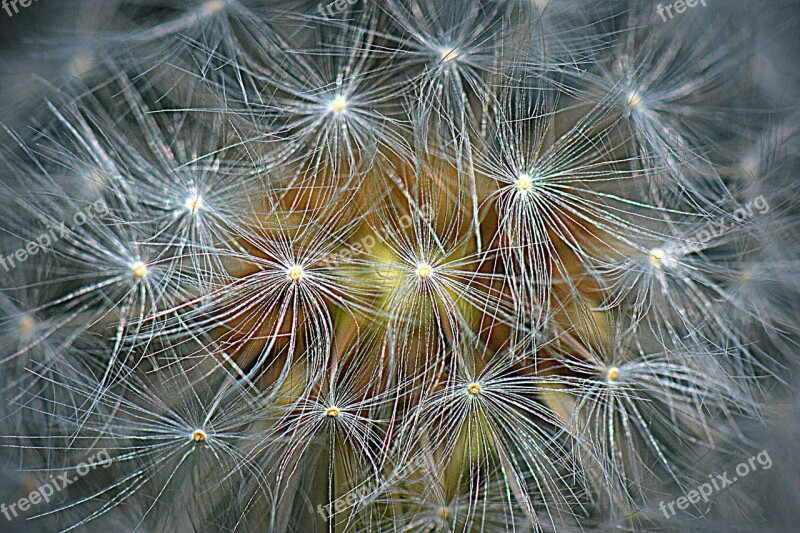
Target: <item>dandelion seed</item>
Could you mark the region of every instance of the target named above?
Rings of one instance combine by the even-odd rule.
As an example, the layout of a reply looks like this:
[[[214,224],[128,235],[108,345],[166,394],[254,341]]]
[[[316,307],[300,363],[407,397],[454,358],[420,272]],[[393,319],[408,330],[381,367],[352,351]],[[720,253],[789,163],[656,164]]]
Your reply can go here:
[[[334,418],[338,417],[340,413],[340,409],[339,408],[335,406],[330,406],[332,407],[327,408],[325,414],[325,416],[330,418]]]
[[[615,382],[619,379],[620,375],[620,371],[618,367],[614,366],[614,367],[609,368],[607,372],[607,378],[609,382]]]
[[[468,385],[467,390],[468,394],[472,396],[476,396],[481,394],[482,390],[480,384],[476,383],[472,383]]]
[[[295,282],[299,281],[305,274],[304,269],[299,265],[294,265],[287,270],[287,274],[289,279]]]
[[[448,507],[444,506],[443,506],[439,508],[437,513],[440,519],[444,520],[448,520],[451,516],[451,511]]]
[[[148,268],[146,264],[140,261],[138,261],[131,265],[131,270],[134,278],[139,279],[144,278],[148,273]]]
[[[199,443],[204,442],[207,440],[207,434],[204,430],[200,429],[196,429],[193,433],[191,437],[192,440]]]

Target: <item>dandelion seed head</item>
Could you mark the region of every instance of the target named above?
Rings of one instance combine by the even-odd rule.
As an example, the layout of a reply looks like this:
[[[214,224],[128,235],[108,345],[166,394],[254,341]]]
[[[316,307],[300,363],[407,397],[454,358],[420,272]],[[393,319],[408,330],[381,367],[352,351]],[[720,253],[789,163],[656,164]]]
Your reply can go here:
[[[296,282],[302,279],[305,274],[303,267],[299,265],[294,265],[287,269],[288,278],[292,281]]]
[[[423,280],[429,278],[433,273],[433,268],[429,264],[425,263],[420,263],[416,269],[416,274],[419,279]]]
[[[138,262],[133,263],[130,268],[134,278],[139,279],[146,277],[148,273],[148,268],[146,264],[141,261],[136,261]]]
[[[771,151],[742,149],[768,126],[740,112],[736,68],[741,39],[725,42],[691,29],[645,28],[653,12],[633,5],[622,18],[600,5],[574,14],[571,1],[459,2],[386,0],[382,8],[352,11],[323,21],[280,0],[250,11],[248,2],[200,0],[189,2],[148,1],[115,26],[130,45],[102,63],[95,54],[69,46],[62,71],[81,82],[56,99],[32,146],[21,137],[2,159],[12,206],[30,206],[26,217],[7,216],[2,242],[33,239],[43,223],[51,223],[54,254],[27,262],[36,277],[0,282],[0,359],[10,400],[71,423],[64,435],[79,445],[114,445],[117,478],[65,506],[68,520],[89,506],[78,526],[96,519],[100,530],[129,502],[144,529],[172,510],[168,495],[200,477],[232,484],[198,503],[197,517],[225,508],[224,527],[257,522],[263,516],[288,516],[287,530],[305,527],[294,506],[305,495],[309,471],[328,485],[308,495],[311,505],[359,492],[351,522],[335,521],[351,530],[468,529],[588,529],[613,509],[642,509],[663,475],[691,482],[691,457],[679,448],[736,437],[724,424],[729,412],[756,414],[750,388],[773,347],[788,354],[798,328],[791,320],[797,250],[759,250],[761,225],[742,224],[702,249],[693,247],[714,217],[731,224],[736,216],[717,216],[758,193],[789,188],[790,172],[772,178],[773,146],[797,156],[796,128],[763,139]],[[89,198],[106,200],[110,209],[73,226],[55,242],[59,220],[66,224]],[[54,436],[42,442],[35,435],[20,444],[63,449]],[[313,465],[322,448],[331,460]],[[24,425],[1,430],[17,437]]]

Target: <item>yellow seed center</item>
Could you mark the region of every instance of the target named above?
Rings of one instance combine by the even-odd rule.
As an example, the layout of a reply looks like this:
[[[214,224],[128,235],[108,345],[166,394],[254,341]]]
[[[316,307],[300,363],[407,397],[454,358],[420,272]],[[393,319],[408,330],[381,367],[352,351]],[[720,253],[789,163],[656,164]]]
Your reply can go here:
[[[333,418],[338,417],[340,412],[339,408],[335,406],[331,406],[326,410],[325,415],[328,417]]]
[[[144,278],[148,274],[148,269],[146,265],[142,262],[138,261],[131,266],[131,270],[134,277],[138,279]]]
[[[532,188],[533,182],[531,178],[528,174],[522,174],[516,182],[516,186],[521,193],[526,193]]]
[[[193,432],[192,436],[192,440],[195,442],[203,442],[207,440],[207,436],[206,432],[201,429],[198,429]]]
[[[217,13],[222,10],[225,6],[225,2],[222,0],[208,0],[202,7],[202,16],[206,16],[211,15]]]
[[[616,367],[612,367],[608,369],[607,376],[609,381],[611,382],[615,382],[619,379],[620,375],[620,369]]]
[[[633,90],[627,93],[626,97],[628,105],[633,108],[639,107],[642,103],[642,99],[639,91]]]
[[[470,395],[475,396],[481,394],[482,390],[481,386],[477,383],[472,383],[468,385],[467,390]]]
[[[93,67],[93,61],[91,56],[82,55],[78,55],[69,62],[67,67],[70,74],[75,77],[80,77],[87,73]]]
[[[337,96],[334,100],[330,102],[329,107],[330,111],[336,114],[340,114],[345,111],[348,105],[347,99],[343,96]]]
[[[186,209],[193,215],[202,208],[203,204],[203,199],[199,196],[194,196],[187,199],[185,205]]]
[[[741,285],[749,285],[752,281],[752,276],[751,272],[745,270],[740,274],[739,279]]]
[[[29,333],[33,331],[35,327],[35,320],[29,315],[24,315],[19,321],[19,327],[23,333]]]
[[[440,49],[440,55],[443,62],[448,62],[455,61],[458,57],[458,51],[454,48],[449,47],[445,47]]]
[[[663,260],[665,256],[665,252],[659,248],[651,250],[649,256],[650,262],[654,267],[660,268],[662,264],[662,260]]]
[[[449,508],[445,506],[443,506],[438,509],[438,515],[440,519],[446,520],[450,518],[451,514],[451,512]]]
[[[304,275],[304,269],[298,265],[294,265],[287,270],[287,274],[289,279],[296,282],[300,280]]]
[[[417,266],[416,275],[421,279],[427,279],[432,275],[433,271],[431,266],[425,263],[422,263]]]

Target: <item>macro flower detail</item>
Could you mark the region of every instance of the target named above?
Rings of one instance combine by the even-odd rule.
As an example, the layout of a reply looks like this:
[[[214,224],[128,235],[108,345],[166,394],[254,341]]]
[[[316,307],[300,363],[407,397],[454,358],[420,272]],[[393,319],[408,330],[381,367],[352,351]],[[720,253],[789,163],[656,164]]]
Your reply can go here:
[[[638,0],[73,0],[71,8],[20,1],[2,3],[21,44],[1,44],[0,105],[0,454],[0,521],[15,531],[327,532],[331,533],[656,531],[791,530],[800,521],[797,455],[800,355],[800,127],[796,0],[675,2],[667,6]]]

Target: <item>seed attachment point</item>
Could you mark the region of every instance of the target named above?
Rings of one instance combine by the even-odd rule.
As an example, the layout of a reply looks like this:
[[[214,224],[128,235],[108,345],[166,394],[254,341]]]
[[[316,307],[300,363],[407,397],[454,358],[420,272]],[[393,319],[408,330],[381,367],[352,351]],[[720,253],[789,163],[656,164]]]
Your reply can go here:
[[[467,386],[467,391],[469,395],[473,396],[477,396],[481,394],[482,392],[482,387],[477,383],[472,383]]]
[[[202,5],[201,12],[201,16],[207,16],[215,14],[223,10],[225,6],[225,0],[209,0]]]
[[[627,105],[631,108],[639,108],[642,104],[642,96],[638,90],[630,90],[626,95],[626,99]]]
[[[341,114],[347,110],[348,104],[347,100],[343,95],[339,95],[329,103],[329,110],[335,114]]]
[[[146,264],[140,261],[138,261],[131,265],[131,271],[134,278],[139,279],[144,278],[148,273],[148,268]]]
[[[296,282],[300,280],[305,275],[305,271],[300,265],[295,265],[290,267],[287,271],[287,275],[290,280]]]
[[[191,440],[198,443],[204,442],[206,441],[208,437],[206,432],[202,429],[198,429],[193,432],[191,436]]]
[[[519,177],[515,184],[517,188],[520,193],[524,194],[528,193],[531,189],[533,185],[533,181],[530,175],[526,173],[522,173]]]
[[[195,195],[188,198],[185,203],[185,207],[191,215],[195,215],[203,206],[203,200],[199,195]]]
[[[675,258],[662,248],[654,248],[649,253],[649,260],[652,266],[659,269],[664,268],[668,268],[675,266],[676,262]]]
[[[29,315],[25,315],[19,319],[19,326],[20,330],[24,333],[30,333],[34,330],[36,325],[35,321],[33,317]]]
[[[447,63],[452,62],[457,60],[459,56],[459,52],[456,48],[448,47],[443,47],[439,49],[439,52],[442,62]]]
[[[335,406],[330,406],[332,407],[327,408],[325,414],[326,417],[330,418],[334,418],[338,417],[340,413],[340,409],[339,408]]]
[[[421,263],[417,266],[416,273],[417,277],[422,280],[429,278],[433,273],[433,268],[429,264],[425,263]]]

